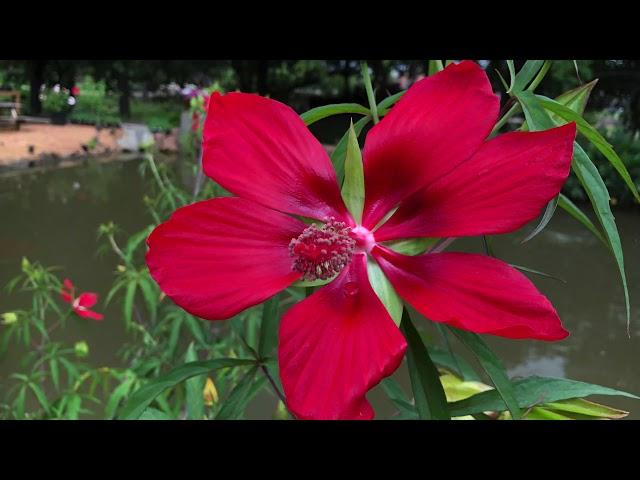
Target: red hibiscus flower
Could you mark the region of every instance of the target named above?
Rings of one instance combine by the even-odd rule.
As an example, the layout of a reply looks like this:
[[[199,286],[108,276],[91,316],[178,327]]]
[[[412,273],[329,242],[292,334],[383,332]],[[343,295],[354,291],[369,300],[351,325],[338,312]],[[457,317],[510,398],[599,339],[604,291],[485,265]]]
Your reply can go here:
[[[431,320],[474,332],[512,338],[559,340],[567,335],[552,305],[525,276],[503,262],[486,256],[462,253],[428,253],[411,257],[397,253],[380,242],[418,237],[459,237],[512,232],[538,216],[549,200],[558,194],[569,173],[576,128],[573,123],[546,131],[508,133],[486,140],[498,117],[499,103],[482,68],[468,60],[415,83],[379,123],[368,132],[363,154],[366,199],[361,223],[356,223],[343,202],[334,170],[327,153],[292,109],[276,101],[254,95],[237,93],[212,96],[204,125],[203,158],[205,173],[237,197],[216,198],[181,208],[149,235],[147,261],[151,274],[168,296],[190,313],[208,320],[225,319],[265,300],[300,279],[335,279],[287,311],[280,321],[278,363],[289,410],[301,419],[369,419],[375,416],[365,394],[398,367],[406,350],[405,339],[370,285],[366,262],[375,260],[403,300]],[[307,225],[293,215],[321,220],[317,225]]]
[[[89,309],[97,303],[98,297],[97,293],[87,292],[82,293],[77,297],[75,297],[75,288],[73,284],[69,279],[65,279],[60,293],[63,300],[71,305],[74,312],[80,317],[92,319],[98,321],[103,319],[103,315]]]
[[[70,91],[72,96],[78,96],[80,94],[80,90],[79,87],[75,86],[73,86]]]

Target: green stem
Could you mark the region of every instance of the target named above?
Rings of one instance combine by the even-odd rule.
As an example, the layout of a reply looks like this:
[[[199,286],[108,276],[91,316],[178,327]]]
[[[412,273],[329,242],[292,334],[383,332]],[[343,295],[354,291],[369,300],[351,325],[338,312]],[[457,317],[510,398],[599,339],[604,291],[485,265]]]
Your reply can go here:
[[[378,124],[379,119],[376,100],[371,81],[368,65],[366,61],[361,62],[361,70],[370,108],[370,109],[374,124]]]

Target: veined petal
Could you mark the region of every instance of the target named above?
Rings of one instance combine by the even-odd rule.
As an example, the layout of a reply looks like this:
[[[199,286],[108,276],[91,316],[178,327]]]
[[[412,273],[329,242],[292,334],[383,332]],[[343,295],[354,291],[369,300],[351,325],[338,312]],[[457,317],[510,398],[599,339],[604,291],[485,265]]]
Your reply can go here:
[[[505,263],[491,257],[464,253],[441,253],[407,256],[396,253],[384,247],[375,246],[372,253],[382,269],[400,296],[428,319],[480,334],[488,334],[515,339],[527,338],[552,341],[563,339],[568,335],[552,305],[523,274]]]
[[[203,133],[203,162],[205,173],[229,191],[241,197],[280,211],[320,219],[331,216],[352,225],[352,221],[343,203],[334,170],[327,153],[317,139],[312,135],[298,115],[289,107],[277,101],[251,94],[231,93],[221,96],[215,92],[210,100]]]
[[[371,419],[375,415],[365,396],[370,389],[397,369],[406,349],[406,341],[372,289],[367,278],[365,255],[361,253],[354,256],[351,264],[344,269],[336,279],[290,309],[282,318],[280,327],[279,359],[280,373],[289,409],[300,419]]]
[[[548,202],[559,193],[569,174],[576,131],[575,122],[560,127],[538,132],[514,132],[501,135],[485,143],[476,154],[430,186],[419,191],[401,204],[398,210],[376,232],[376,239],[382,241],[401,238],[420,237],[455,237],[505,233],[516,230],[537,217]]]
[[[453,64],[436,74],[419,81],[412,85],[390,112],[367,135],[364,148],[364,169],[366,198],[362,225],[371,229],[393,208],[401,201],[419,189],[428,185],[454,168],[473,154],[481,145],[496,121],[499,108],[499,102],[484,71],[474,62],[466,61],[459,64]]]
[[[288,250],[289,241],[301,234],[306,225],[298,220],[250,201],[233,197],[224,197],[199,202],[176,210],[169,220],[159,226],[152,232],[147,241],[149,248],[146,259],[151,274],[161,288],[175,303],[196,316],[210,320],[226,319],[249,307],[262,302],[300,278],[300,273],[292,271],[292,262]]]

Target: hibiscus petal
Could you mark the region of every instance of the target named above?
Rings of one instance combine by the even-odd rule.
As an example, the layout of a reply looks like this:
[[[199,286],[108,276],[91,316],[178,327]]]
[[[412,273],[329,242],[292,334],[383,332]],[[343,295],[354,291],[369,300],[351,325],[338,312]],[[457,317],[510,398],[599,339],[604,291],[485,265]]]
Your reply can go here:
[[[62,299],[67,303],[72,303],[73,301],[73,299],[71,295],[67,292],[63,290],[62,290],[60,294]]]
[[[569,175],[576,129],[575,122],[553,129],[536,132],[514,132],[501,135],[485,143],[475,155],[429,187],[421,190],[405,201],[391,218],[375,232],[377,241],[424,236],[442,237],[449,236],[454,237],[504,233],[516,230],[538,216],[548,201],[558,194]]]
[[[403,199],[442,176],[471,156],[480,146],[491,130],[497,118],[499,107],[499,101],[492,91],[491,85],[484,71],[474,62],[466,61],[456,65],[452,64],[441,72],[415,83],[392,109],[367,135],[364,150],[364,168],[366,199],[363,221],[363,226],[372,229],[380,219]]]
[[[249,307],[262,302],[300,278],[300,274],[292,270],[292,262],[288,250],[289,241],[299,235],[307,225],[294,218],[267,208],[248,200],[232,197],[223,197],[200,202],[176,210],[169,220],[159,226],[152,232],[147,241],[149,248],[146,259],[151,274],[164,292],[177,304],[192,314],[209,320],[226,319]]]
[[[396,370],[402,360],[406,347],[405,339],[370,286],[366,271],[366,258],[364,254],[357,254],[350,265],[346,267],[336,279],[290,309],[282,318],[280,328],[279,361],[281,377],[289,409],[300,419],[372,419],[374,413],[365,396],[370,389]]]
[[[203,130],[203,162],[205,173],[225,188],[237,195],[277,210],[319,219],[329,216],[351,223],[340,194],[335,173],[327,153],[319,142],[310,132],[295,111],[280,102],[251,94],[231,93],[222,96],[216,94],[212,95]]]
[[[77,308],[74,308],[74,312],[79,316],[83,318],[86,318],[94,320],[99,321],[103,319],[103,315],[99,313],[90,310]]]
[[[74,289],[74,286],[70,279],[66,278],[63,282],[64,289],[69,290],[71,290],[70,291]]]
[[[430,320],[445,323],[458,328],[482,334],[490,334],[514,339],[525,338],[544,340],[560,340],[568,335],[552,305],[523,274],[501,261],[487,256],[463,253],[441,253],[412,256],[401,255],[383,247],[375,246],[372,252],[385,274],[401,297]]]
[[[79,296],[77,301],[79,306],[87,308],[91,308],[97,303],[98,297],[97,293],[89,292],[85,292]]]

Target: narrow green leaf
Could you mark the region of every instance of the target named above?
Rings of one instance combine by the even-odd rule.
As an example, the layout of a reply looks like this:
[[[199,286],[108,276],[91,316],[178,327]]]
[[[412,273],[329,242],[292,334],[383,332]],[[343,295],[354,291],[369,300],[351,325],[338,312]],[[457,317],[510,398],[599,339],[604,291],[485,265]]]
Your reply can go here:
[[[387,114],[389,110],[406,92],[406,90],[403,90],[395,94],[389,96],[380,102],[377,107],[378,108],[378,112],[381,117]]]
[[[114,418],[115,413],[120,403],[128,394],[132,386],[135,379],[133,376],[129,376],[114,390],[110,397],[105,408],[105,416],[108,420]]]
[[[566,284],[567,282],[564,280],[560,278],[547,273],[526,267],[508,263],[510,266],[521,271],[537,275],[559,281]]]
[[[175,353],[180,334],[180,330],[183,322],[183,316],[178,316],[173,318],[171,322],[171,328],[168,343],[167,351],[169,358],[173,357]]]
[[[189,420],[199,420],[203,418],[204,414],[204,400],[203,393],[206,376],[205,374],[193,377],[185,381],[187,415]],[[185,355],[185,362],[188,363],[198,361],[197,353],[193,342],[191,342]]]
[[[434,246],[440,239],[436,238],[422,237],[424,238],[413,238],[389,241],[387,242],[383,242],[383,244],[396,252],[406,255],[410,255],[412,256],[422,254],[428,249]]]
[[[333,115],[350,114],[370,115],[369,109],[357,103],[344,103],[340,104],[330,104],[314,108],[300,115],[305,124],[308,126],[318,121]]]
[[[540,221],[536,227],[520,242],[525,243],[529,241],[543,231],[550,221],[554,214],[556,210],[559,200],[559,195],[557,195],[549,201],[547,205]]]
[[[513,419],[521,419],[521,414],[516,397],[513,384],[509,379],[502,363],[481,338],[480,336],[474,333],[461,330],[451,327],[449,327],[462,342],[473,352],[488,375],[511,413]]]
[[[518,406],[524,409],[537,405],[541,406],[546,403],[575,398],[581,398],[593,395],[623,396],[640,400],[638,396],[622,391],[584,382],[567,379],[548,377],[532,376],[512,382]],[[450,404],[451,413],[454,417],[489,411],[497,412],[507,410],[504,400],[496,390],[490,390],[460,401]]]
[[[429,346],[429,355],[433,362],[455,373],[460,376],[466,381],[480,381],[480,378],[469,363],[465,359],[449,350],[436,346]]]
[[[185,323],[192,336],[196,339],[199,344],[203,346],[208,346],[206,341],[205,336],[202,330],[202,322],[197,319],[191,315],[185,315]]]
[[[125,324],[129,327],[132,323],[132,321],[134,306],[135,295],[137,286],[137,281],[131,281],[127,286],[127,288],[123,305],[123,313],[125,320]]]
[[[402,418],[413,418],[417,419],[418,415],[416,410],[398,384],[394,379],[388,377],[383,379],[380,384],[383,389],[390,400],[398,409]]]
[[[357,224],[361,223],[364,204],[365,193],[362,157],[357,136],[354,129],[353,123],[351,121],[347,144],[345,162],[345,176],[341,191],[341,194],[347,208]]]
[[[572,165],[572,169],[585,190],[590,200],[594,210],[602,226],[608,241],[609,247],[615,259],[621,276],[625,299],[627,318],[627,330],[630,326],[630,304],[621,243],[614,216],[611,211],[608,190],[596,167],[578,143],[574,141],[574,153]],[[523,109],[527,122],[533,130],[544,130],[556,126],[549,115],[542,107],[536,96],[529,92],[521,92],[517,96]]]
[[[598,81],[598,79],[596,79],[591,82],[568,91],[555,98],[557,102],[569,108],[581,116],[583,115],[585,109],[591,93]],[[551,114],[551,119],[558,120],[561,118],[554,114]]]
[[[148,407],[139,417],[140,420],[174,420],[166,413],[157,409],[150,407]]]
[[[593,402],[580,398],[576,398],[554,402],[544,403],[545,408],[563,412],[569,412],[569,416],[575,419],[575,414],[582,416],[594,417],[598,418],[617,419],[626,417],[629,412]]]
[[[254,364],[256,360],[250,359],[226,358],[194,362],[182,365],[162,376],[157,378],[138,389],[131,397],[123,409],[119,417],[121,419],[137,419],[141,414],[154,400],[159,395],[166,390],[173,387],[186,380],[195,376],[208,373],[213,370]]]
[[[374,291],[387,310],[396,325],[400,325],[402,317],[403,303],[401,299],[374,259],[367,258],[367,272],[370,283]]]
[[[40,386],[34,383],[30,382],[27,384],[36,397],[40,405],[47,415],[49,412],[49,403],[46,396]]]
[[[262,358],[270,354],[276,346],[278,342],[278,333],[279,319],[278,314],[280,295],[277,294],[263,303],[262,320],[260,330],[260,335],[258,347],[258,354]]]
[[[243,408],[245,404],[245,400],[251,389],[252,383],[258,369],[258,367],[254,366],[245,374],[232,390],[228,397],[224,402],[221,408],[215,418],[216,420],[235,419],[242,414]]]
[[[541,69],[545,62],[544,60],[527,60],[521,69],[516,75],[510,90],[508,93],[516,94],[517,93],[523,91]]]
[[[559,197],[559,207],[563,209],[590,230],[608,249],[609,247],[607,241],[602,234],[586,215],[567,197],[561,193]]]
[[[506,60],[510,76],[510,81],[509,85],[507,89],[507,93],[511,92],[515,83],[516,72],[515,69],[514,61],[512,60]]]
[[[535,96],[543,107],[561,117],[568,122],[575,121],[577,126],[578,131],[582,134],[606,157],[622,178],[638,202],[640,202],[640,195],[634,182],[631,178],[629,172],[624,164],[613,148],[604,137],[579,114],[568,107],[556,101],[540,95]]]
[[[57,391],[59,388],[59,366],[58,361],[54,356],[49,362],[49,367],[51,375],[52,380],[55,387]]]
[[[444,69],[444,66],[442,60],[429,60],[428,67],[428,75],[430,76]]]
[[[433,363],[421,338],[411,321],[408,312],[405,308],[400,327],[407,341],[407,359],[410,377],[415,403],[420,419],[432,419],[437,420],[450,419],[445,392],[440,381],[438,370]]]
[[[152,282],[151,282],[149,277],[139,277],[138,284],[143,294],[148,311],[151,317],[151,321],[155,322],[157,314],[158,300],[158,293],[156,292]]]
[[[350,130],[348,130],[342,137],[336,146],[330,157],[336,173],[338,184],[341,185],[344,179],[345,168],[344,170],[346,153]],[[371,121],[371,117],[365,117],[358,120],[352,127],[358,137],[365,126]]]

